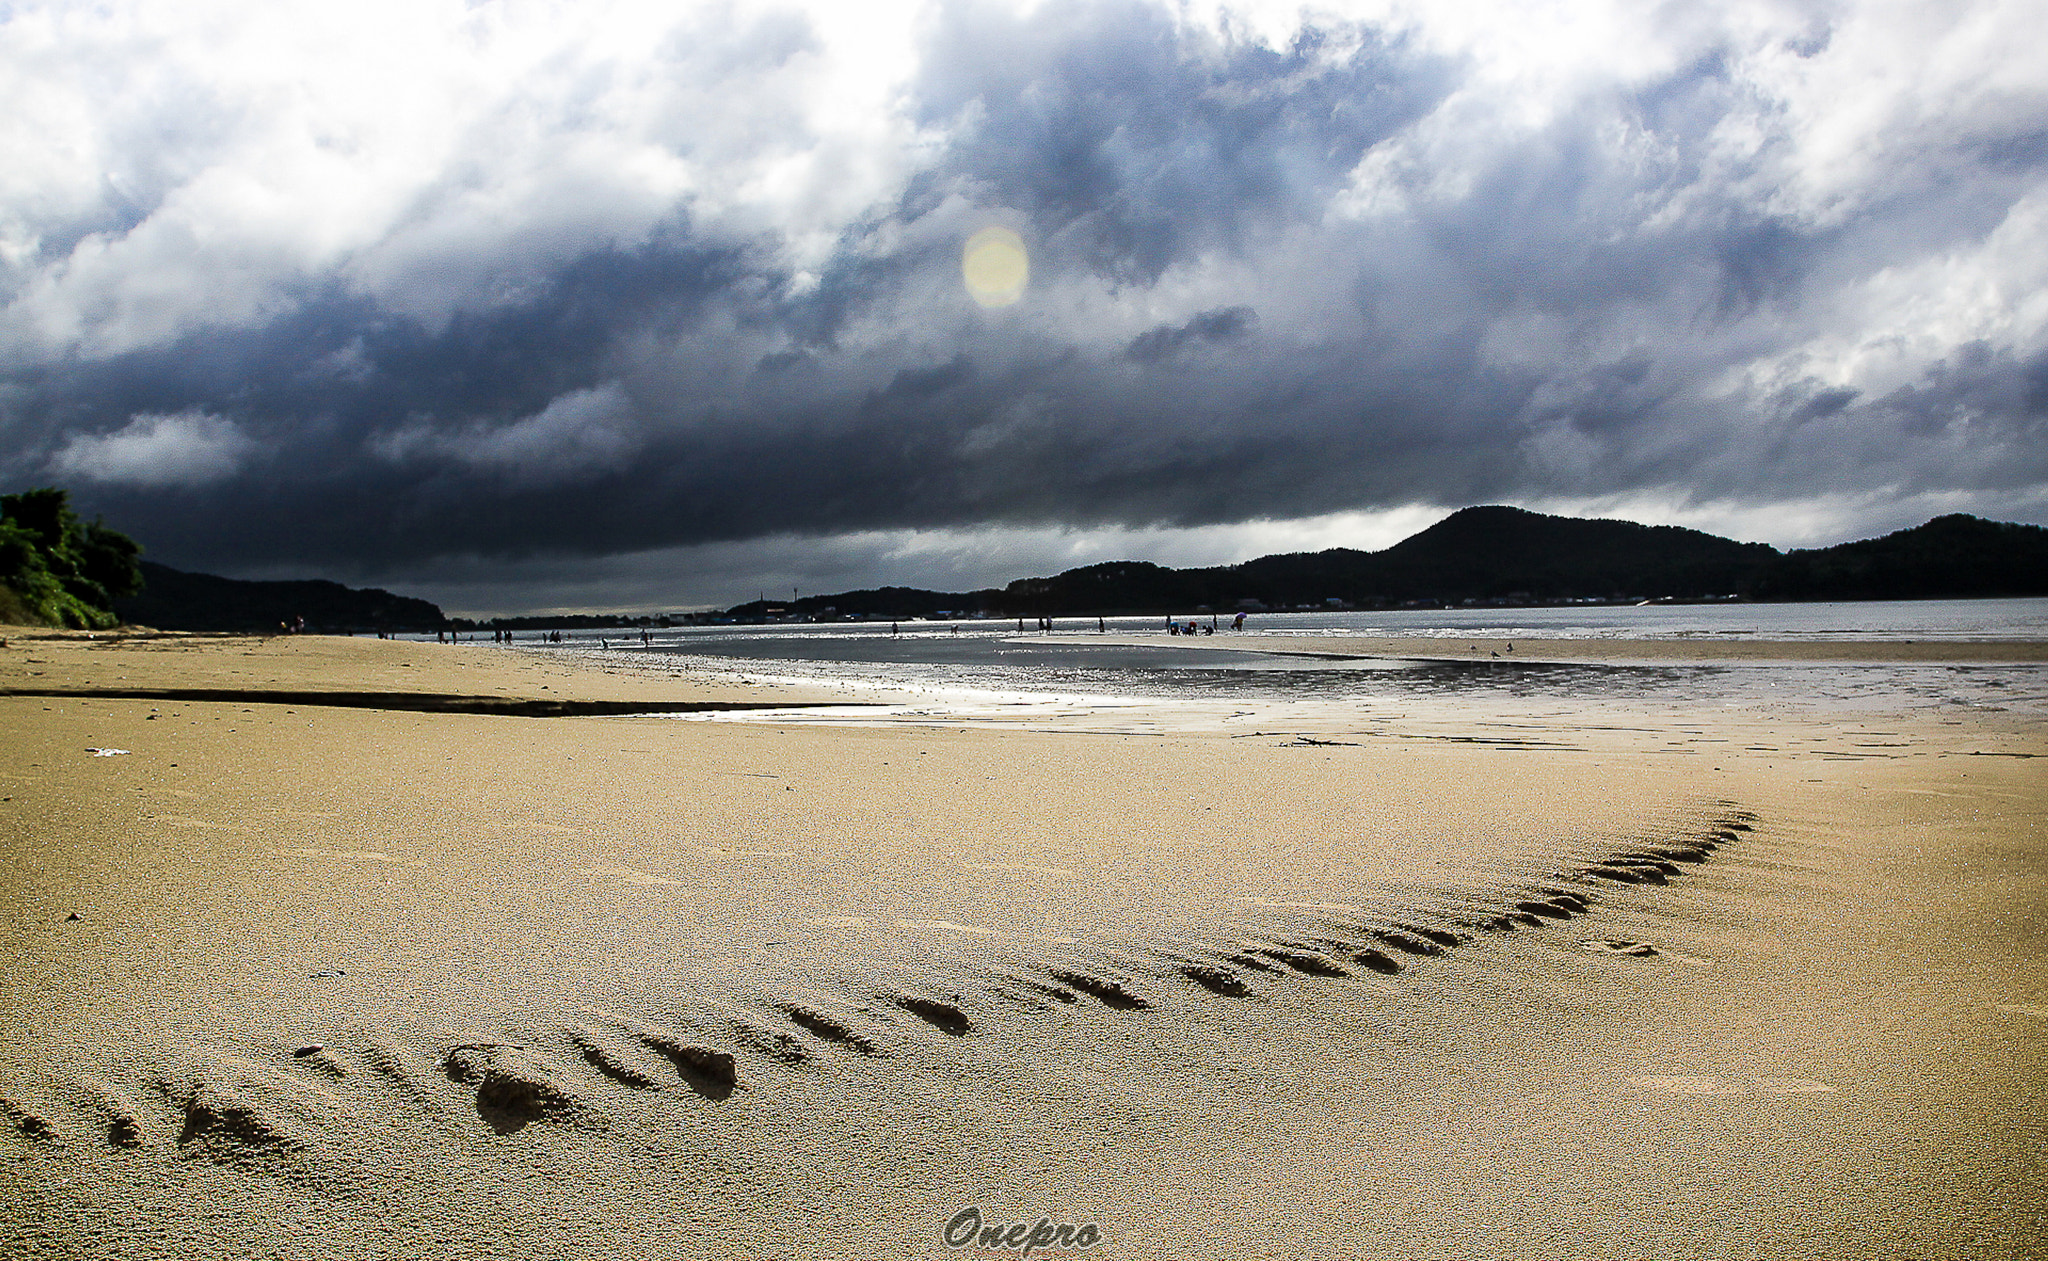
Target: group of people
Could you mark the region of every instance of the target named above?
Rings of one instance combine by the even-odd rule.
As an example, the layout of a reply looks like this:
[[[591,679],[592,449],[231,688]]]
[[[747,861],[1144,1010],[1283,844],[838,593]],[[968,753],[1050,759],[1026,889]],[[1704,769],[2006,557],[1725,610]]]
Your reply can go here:
[[[513,632],[508,629],[493,630],[493,643],[509,644],[513,642]],[[560,643],[564,641],[561,631],[542,632],[536,637],[542,642]]]
[[[1042,633],[1050,634],[1054,632],[1055,628],[1054,620],[1050,617],[1039,617],[1037,621],[1037,629]],[[1106,633],[1106,621],[1104,617],[1098,616],[1098,633]],[[1018,621],[1018,630],[1021,634],[1025,629],[1024,619],[1020,617]]]
[[[1218,629],[1218,619],[1212,614],[1207,624],[1203,625],[1196,619],[1181,621],[1171,616],[1166,619],[1166,629],[1170,635],[1213,635]],[[541,642],[558,644],[564,642],[562,631],[556,630],[538,633],[537,637]],[[513,631],[500,629],[492,632],[493,643],[509,644],[513,641]],[[1039,617],[1036,628],[1042,633],[1050,634],[1056,629],[1051,617]],[[295,624],[281,624],[281,629],[288,633],[304,633],[304,620],[295,618]],[[1240,612],[1235,615],[1229,629],[1233,631],[1243,630],[1247,614]],[[452,632],[437,632],[437,641],[444,643],[459,641],[460,637]],[[642,646],[651,646],[651,634],[644,628],[637,633]],[[1098,616],[1098,632],[1107,632],[1106,619]],[[1025,619],[1019,617],[1017,629],[1021,634],[1025,629]],[[891,635],[899,634],[899,623],[891,622]],[[600,638],[602,648],[610,649],[609,638]],[[386,633],[379,631],[379,637],[384,638]],[[957,625],[952,628],[956,634],[959,629]]]
[[[563,633],[559,630],[539,632],[537,638],[540,642],[558,644],[565,642]],[[508,629],[493,630],[493,643],[509,644],[514,641],[514,633]],[[637,634],[642,646],[651,646],[651,633],[643,627]],[[601,648],[609,649],[610,644],[609,638],[600,637]]]
[[[1212,615],[1207,625],[1200,625],[1195,618],[1182,622],[1168,616],[1166,626],[1169,635],[1211,635],[1215,633],[1218,625],[1216,617]],[[1245,612],[1240,612],[1235,615],[1230,630],[1235,631],[1243,630],[1246,617]]]

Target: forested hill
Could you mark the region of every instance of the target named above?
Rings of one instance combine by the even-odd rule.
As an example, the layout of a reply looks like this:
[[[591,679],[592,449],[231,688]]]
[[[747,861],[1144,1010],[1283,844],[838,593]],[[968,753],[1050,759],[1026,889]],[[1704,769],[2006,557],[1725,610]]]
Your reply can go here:
[[[2048,529],[2039,526],[1992,522],[1964,514],[1951,514],[1910,530],[1824,549],[1791,551],[1768,566],[1748,589],[1756,598],[1779,600],[1837,600],[2027,596],[2048,594]]]
[[[1379,553],[1345,549],[1269,556],[1230,566],[1178,570],[1136,560],[1103,563],[981,591],[954,593],[894,588],[807,597],[791,605],[756,602],[727,611],[740,619],[768,615],[890,617],[952,615],[1041,616],[1191,612],[1199,608],[1387,607],[1413,603],[1615,601],[1741,598],[1787,600],[2048,595],[2048,529],[1953,515],[1880,538],[1791,553],[1678,527],[1549,516],[1505,506],[1467,508]]]
[[[141,565],[144,584],[140,593],[115,600],[114,607],[125,622],[167,630],[241,632],[273,632],[302,617],[308,631],[328,633],[358,631],[433,631],[447,625],[440,609],[429,601],[395,595],[379,589],[354,589],[326,580],[248,581],[182,571],[144,560]]]
[[[1490,506],[1466,509],[1379,553],[1340,552],[1262,558],[1234,568],[1236,573],[1274,592],[1268,603],[1292,602],[1290,594],[1317,583],[1341,582],[1345,590],[1326,592],[1352,603],[1487,600],[1536,601],[1714,596],[1736,593],[1747,576],[1778,554],[1767,545],[1739,543],[1695,530],[1614,520],[1555,517],[1509,507]]]

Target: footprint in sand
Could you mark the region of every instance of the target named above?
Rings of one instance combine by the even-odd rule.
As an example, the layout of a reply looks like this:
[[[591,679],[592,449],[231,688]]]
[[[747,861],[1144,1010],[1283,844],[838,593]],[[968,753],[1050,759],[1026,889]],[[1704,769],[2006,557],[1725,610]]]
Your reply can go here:
[[[880,1052],[875,1043],[859,1034],[846,1023],[829,1015],[794,1004],[782,1003],[775,1008],[789,1018],[792,1022],[819,1039],[852,1049],[864,1055],[875,1055]]]
[[[538,1120],[558,1120],[576,1117],[583,1105],[551,1065],[522,1045],[506,1043],[471,1043],[454,1046],[444,1054],[442,1068],[451,1081],[474,1087],[476,1112],[498,1136],[510,1135]]]
[[[1144,1010],[1150,1008],[1151,1002],[1134,993],[1119,979],[1099,977],[1071,970],[1050,970],[1049,976],[1076,991],[1090,995],[1104,1005],[1117,1010]]]
[[[1213,993],[1233,997],[1244,997],[1249,991],[1243,980],[1227,970],[1208,965],[1189,963],[1179,969],[1181,975],[1199,984]]]
[[[946,1033],[956,1036],[964,1035],[974,1030],[974,1024],[965,1013],[951,1003],[907,995],[889,995],[885,1000]]]
[[[1582,949],[1592,953],[1633,958],[1658,958],[1699,967],[1711,967],[1714,961],[1707,958],[1680,953],[1645,942],[1626,939],[1590,939],[1580,943]]]

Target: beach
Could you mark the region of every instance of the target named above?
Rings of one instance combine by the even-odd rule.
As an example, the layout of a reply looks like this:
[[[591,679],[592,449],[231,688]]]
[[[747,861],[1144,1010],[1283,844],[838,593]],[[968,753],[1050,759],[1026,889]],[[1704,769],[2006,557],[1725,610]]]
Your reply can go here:
[[[948,1223],[1072,1229],[1031,1254],[1155,1257],[2024,1257],[2048,1240],[2048,985],[2042,925],[2048,908],[2048,737],[2032,708],[1975,704],[1827,707],[1486,694],[1296,713],[1277,706],[1195,720],[950,721],[945,705],[862,723],[901,699],[802,682],[493,648],[310,637],[90,636],[9,629],[0,656],[0,1145],[0,1235],[31,1256],[1018,1256],[1005,1235],[952,1247]],[[1514,662],[1748,661],[2002,665],[2039,672],[2041,645],[1792,645],[1514,641]],[[1274,640],[1255,650],[1418,657],[1418,644]]]

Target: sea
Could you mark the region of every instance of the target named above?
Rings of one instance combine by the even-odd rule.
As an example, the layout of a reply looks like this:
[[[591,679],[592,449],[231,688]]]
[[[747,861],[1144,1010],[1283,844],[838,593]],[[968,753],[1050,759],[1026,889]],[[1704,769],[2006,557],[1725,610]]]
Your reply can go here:
[[[1234,633],[1228,617],[1214,618],[1215,634],[1190,639],[1167,634],[1165,617],[1060,618],[1044,633],[1033,618],[704,626],[639,631],[565,631],[559,645],[525,632],[512,649],[577,658],[590,665],[805,684],[862,693],[866,705],[750,716],[757,720],[1040,724],[1108,730],[1154,730],[1163,713],[1195,726],[1281,713],[1339,718],[1361,706],[1427,701],[1657,703],[1852,712],[1955,707],[2048,716],[2048,664],[1712,662],[1597,664],[1321,658],[1242,651],[1193,651],[1204,646],[1256,647],[1261,639],[1278,637],[1403,636],[1442,640],[1597,639],[1825,641],[2048,641],[2048,599],[1551,607],[1259,613]]]

